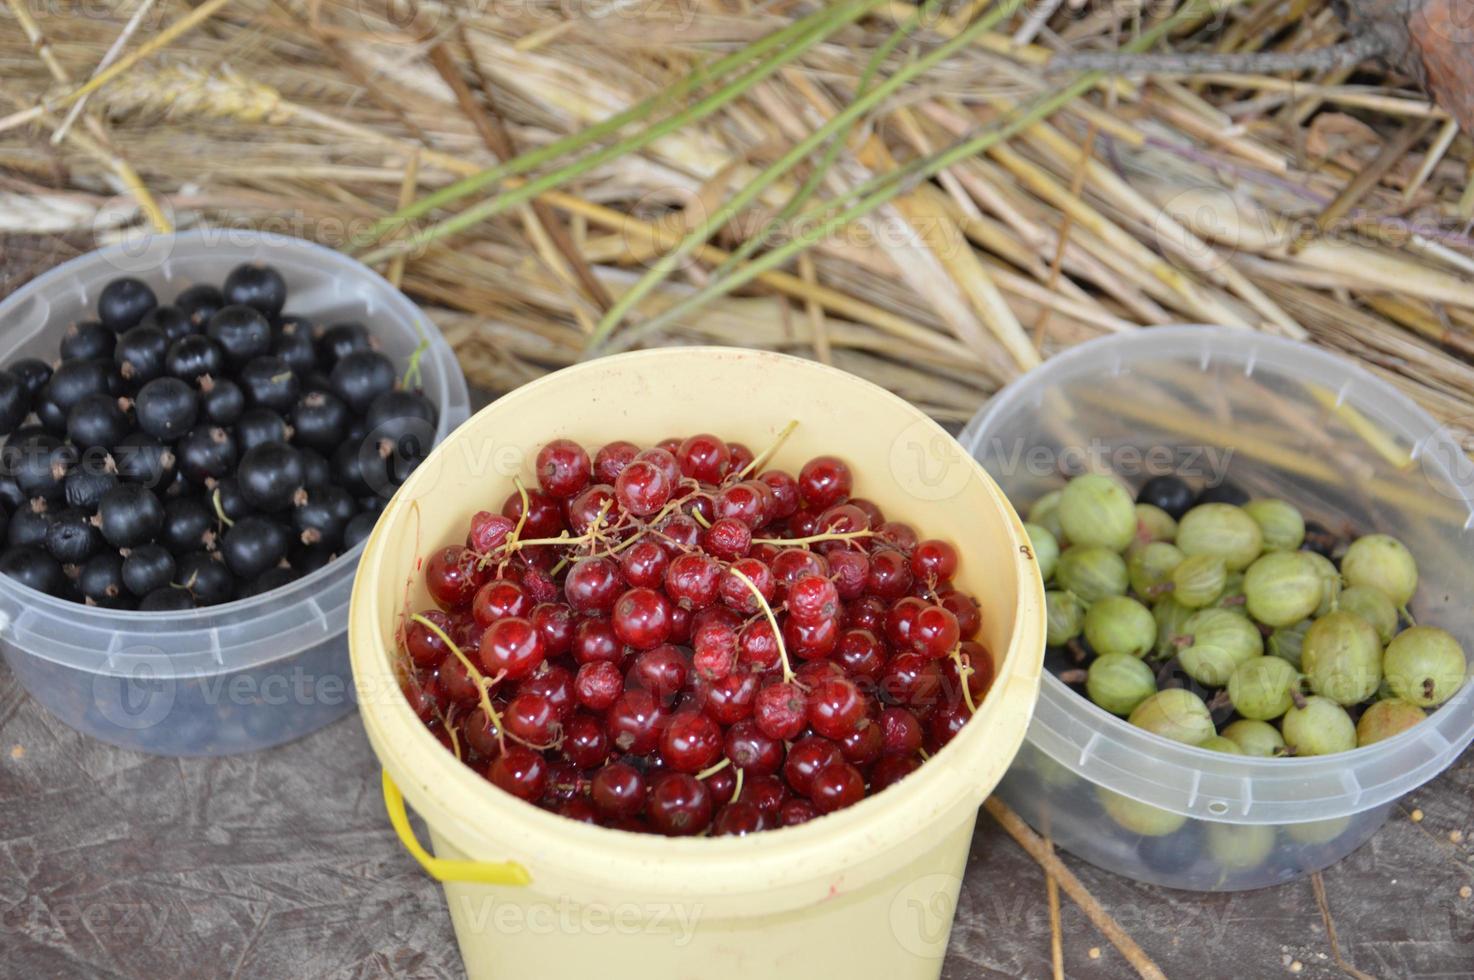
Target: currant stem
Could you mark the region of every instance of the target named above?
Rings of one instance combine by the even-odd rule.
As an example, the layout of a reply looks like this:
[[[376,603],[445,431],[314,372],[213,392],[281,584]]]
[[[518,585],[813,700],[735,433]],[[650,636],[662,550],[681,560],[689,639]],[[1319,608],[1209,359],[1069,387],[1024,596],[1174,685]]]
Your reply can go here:
[[[511,478],[520,496],[521,510],[517,523],[511,533],[510,538],[514,543],[518,540],[527,520],[530,510],[530,500],[526,490],[520,479],[515,475]]]
[[[500,716],[492,706],[488,692],[489,683],[484,675],[449,636],[437,625],[419,613],[414,613],[410,619],[428,629],[445,643],[450,651],[460,660],[476,683],[481,707],[496,726],[499,745],[504,751],[505,747],[504,730]]]
[[[754,582],[747,576],[735,568],[729,568],[728,572],[737,578],[752,592],[774,633],[779,653],[784,684],[796,680],[796,675],[791,668],[781,630],[771,607]]]
[[[959,675],[962,685],[962,694],[970,715],[975,714],[977,710],[970,691],[970,678],[975,671],[962,653],[960,643],[952,649],[949,656],[957,665]]]
[[[724,757],[721,761],[696,774],[697,780],[703,780],[721,771],[731,765],[731,760]]]
[[[218,517],[225,526],[230,527],[234,527],[234,522],[224,513],[221,492],[217,486],[212,495],[212,500],[214,508]]]
[[[826,532],[805,537],[788,539],[766,538],[756,538],[752,539],[752,544],[768,544],[778,546],[796,546],[805,545],[827,541],[849,541],[874,536],[877,532],[867,529],[857,531],[843,532]]]
[[[795,419],[788,422],[764,451],[759,454],[738,472],[737,478],[739,482],[763,465],[770,459],[799,425],[799,421]]]

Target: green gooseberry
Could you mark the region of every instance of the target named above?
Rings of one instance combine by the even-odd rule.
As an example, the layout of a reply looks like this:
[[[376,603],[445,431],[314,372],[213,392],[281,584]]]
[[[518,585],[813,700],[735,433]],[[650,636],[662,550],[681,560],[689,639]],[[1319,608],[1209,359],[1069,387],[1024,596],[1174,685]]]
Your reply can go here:
[[[1215,502],[1197,505],[1181,517],[1175,542],[1188,556],[1212,555],[1222,558],[1229,571],[1246,569],[1263,550],[1263,536],[1258,524],[1241,508],[1228,504]]]
[[[1131,713],[1128,720],[1131,724],[1164,738],[1190,745],[1198,745],[1217,733],[1209,710],[1201,698],[1187,689],[1173,688],[1155,693],[1142,701]]]
[[[1171,542],[1177,535],[1177,521],[1161,507],[1147,503],[1136,503],[1135,510],[1138,524],[1137,539],[1149,542]]]
[[[1388,644],[1396,634],[1399,622],[1399,612],[1390,599],[1379,590],[1368,586],[1354,585],[1341,590],[1336,600],[1336,608],[1359,616],[1370,624],[1375,629],[1382,644]]]
[[[1056,539],[1062,549],[1067,546],[1058,515],[1058,505],[1063,491],[1057,489],[1043,495],[1031,506],[1026,516],[1026,521],[1046,528]]]
[[[1335,818],[1289,824],[1285,826],[1286,834],[1293,840],[1301,844],[1316,845],[1328,843],[1341,835],[1350,824],[1350,817],[1344,816]]]
[[[1290,626],[1275,629],[1266,642],[1266,652],[1282,659],[1298,670],[1301,668],[1304,635],[1313,623],[1309,618]]]
[[[1322,696],[1312,696],[1291,707],[1281,720],[1281,731],[1288,749],[1301,756],[1327,755],[1352,750],[1356,745],[1355,726],[1346,710],[1334,701]]]
[[[1050,646],[1064,646],[1079,636],[1082,630],[1085,611],[1084,605],[1073,593],[1055,590],[1046,591],[1046,643]]]
[[[1175,813],[1126,797],[1097,785],[1096,794],[1103,808],[1113,821],[1129,832],[1145,836],[1165,836],[1179,830],[1187,820],[1186,815]]]
[[[1315,620],[1305,635],[1302,650],[1302,668],[1312,691],[1341,705],[1354,705],[1366,700],[1376,691],[1382,677],[1382,647],[1375,630],[1364,619],[1349,612],[1335,611]]]
[[[1399,608],[1406,606],[1416,591],[1418,580],[1418,569],[1413,556],[1402,542],[1387,534],[1371,534],[1359,538],[1351,543],[1341,562],[1341,573],[1348,585],[1361,585],[1379,589]]]
[[[1265,861],[1273,849],[1275,841],[1274,827],[1258,824],[1232,824],[1209,822],[1207,838],[1208,852],[1223,869],[1231,871],[1247,871],[1260,865]]]
[[[1252,618],[1272,628],[1289,626],[1308,617],[1318,608],[1323,596],[1324,587],[1316,564],[1302,551],[1270,551],[1254,561],[1245,572],[1244,591],[1246,608]]]
[[[1271,656],[1259,656],[1246,661],[1235,668],[1228,681],[1227,689],[1231,703],[1240,715],[1248,719],[1266,721],[1280,717],[1292,706],[1294,693],[1299,689],[1301,679],[1297,670],[1282,658]]]
[[[1457,639],[1443,629],[1429,626],[1413,626],[1397,635],[1386,648],[1383,665],[1391,689],[1399,697],[1421,707],[1433,707],[1447,701],[1459,688],[1465,679],[1466,667],[1465,654]]]
[[[1047,584],[1053,578],[1060,553],[1059,545],[1054,535],[1046,528],[1038,524],[1024,523],[1024,528],[1031,542],[1031,547],[1043,581]]]
[[[1235,755],[1245,755],[1244,750],[1235,742],[1221,735],[1216,735],[1201,743],[1198,747],[1206,750]]]
[[[1127,565],[1131,589],[1139,596],[1151,600],[1171,589],[1171,574],[1185,557],[1178,547],[1168,542],[1156,540],[1131,549],[1127,554]]]
[[[1316,552],[1306,550],[1305,555],[1315,566],[1322,582],[1323,589],[1321,601],[1312,615],[1317,618],[1325,615],[1333,610],[1343,586],[1341,574],[1331,560]]]
[[[1192,608],[1199,608],[1210,605],[1222,595],[1227,579],[1227,569],[1223,559],[1214,555],[1191,555],[1183,560],[1174,568],[1171,577],[1173,595],[1180,604]]]
[[[1245,755],[1268,758],[1277,757],[1285,752],[1285,741],[1278,729],[1264,721],[1245,719],[1239,719],[1225,726],[1221,734],[1239,746]]]
[[[1129,654],[1112,653],[1099,656],[1090,665],[1087,672],[1086,691],[1091,701],[1108,712],[1121,716],[1128,716],[1143,701],[1156,692],[1155,674],[1143,661]]]
[[[1101,474],[1085,474],[1071,480],[1064,489],[1058,503],[1058,515],[1066,537],[1076,546],[1099,546],[1118,552],[1125,550],[1137,536],[1137,520],[1134,503],[1128,491],[1115,479]]]
[[[1084,618],[1083,628],[1086,639],[1092,649],[1099,655],[1119,653],[1141,658],[1154,647],[1156,636],[1156,622],[1150,610],[1135,599],[1125,596],[1106,596],[1091,604]]]
[[[1400,698],[1391,698],[1375,702],[1366,708],[1356,725],[1357,746],[1363,747],[1396,735],[1414,726],[1426,718],[1423,708]]]
[[[1194,614],[1194,610],[1179,603],[1170,594],[1156,602],[1151,609],[1157,625],[1156,641],[1153,650],[1154,656],[1159,659],[1166,659],[1174,655],[1177,649],[1176,638],[1184,633],[1188,619]]]
[[[1223,687],[1239,665],[1263,653],[1263,639],[1257,627],[1239,612],[1223,609],[1206,609],[1194,614],[1186,623],[1185,632],[1189,645],[1178,653],[1178,658],[1185,672],[1200,683],[1213,687]]]
[[[1285,501],[1276,499],[1257,499],[1245,504],[1242,509],[1261,527],[1264,551],[1294,551],[1300,548],[1304,541],[1306,531],[1304,518],[1297,508]]]
[[[1101,546],[1075,546],[1069,548],[1060,555],[1055,571],[1055,585],[1074,593],[1083,603],[1090,604],[1110,595],[1124,595],[1129,587],[1129,576],[1125,562],[1119,553]]]
[[[1246,603],[1244,592],[1245,576],[1244,572],[1233,571],[1226,574],[1223,590],[1209,606],[1216,608],[1236,609],[1242,611]]]

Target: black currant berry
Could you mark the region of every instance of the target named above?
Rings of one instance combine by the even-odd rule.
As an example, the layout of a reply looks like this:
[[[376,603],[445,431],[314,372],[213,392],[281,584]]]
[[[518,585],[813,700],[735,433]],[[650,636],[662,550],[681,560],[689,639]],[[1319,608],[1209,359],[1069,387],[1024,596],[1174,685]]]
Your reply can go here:
[[[104,325],[116,333],[121,333],[137,325],[145,314],[157,305],[157,298],[149,286],[138,279],[126,277],[110,281],[98,295],[98,317]]]
[[[371,351],[355,351],[339,359],[330,374],[330,380],[334,393],[355,413],[364,413],[377,397],[393,389],[396,381],[395,371],[392,362],[380,352]]]
[[[132,596],[128,594],[122,580],[123,558],[116,551],[109,549],[96,554],[82,565],[77,583],[84,598],[89,604],[105,608],[128,608],[132,606]]]
[[[40,400],[52,402],[64,415],[84,396],[95,393],[114,393],[112,380],[115,375],[114,365],[109,360],[66,361],[57,366]]]
[[[60,596],[65,593],[68,583],[60,563],[39,547],[15,547],[0,554],[0,573],[31,588],[55,596]]]
[[[174,305],[187,317],[196,328],[203,328],[212,316],[226,305],[223,296],[216,287],[206,284],[200,284],[186,288],[176,297]]]
[[[181,472],[195,484],[202,485],[209,479],[222,479],[233,471],[238,458],[237,443],[228,431],[220,427],[201,424],[195,427],[181,439],[177,446],[178,466]]]
[[[299,448],[299,454],[302,460],[304,475],[304,485],[308,488],[323,486],[332,482],[332,468],[328,460],[320,453],[309,448]]]
[[[240,481],[232,476],[218,481],[207,492],[207,499],[217,517],[222,514],[226,520],[233,522],[254,513],[254,509],[241,492]]]
[[[260,515],[251,515],[240,520],[226,530],[221,545],[221,552],[230,571],[239,580],[252,580],[287,557],[291,543],[291,533],[285,525],[274,519]]]
[[[214,509],[205,498],[197,496],[183,496],[170,499],[165,502],[165,518],[160,540],[172,551],[182,553],[199,550],[212,550],[216,542],[218,517]]]
[[[251,307],[242,305],[231,305],[223,308],[209,320],[206,333],[220,345],[229,363],[238,366],[269,352],[272,340],[270,324],[262,314]]]
[[[295,448],[280,442],[269,442],[253,447],[242,456],[237,472],[242,494],[252,507],[264,513],[275,513],[293,506],[305,487],[305,472],[300,456]]]
[[[377,514],[365,511],[354,516],[345,527],[343,546],[345,550],[353,548],[368,537],[372,532],[377,520]]]
[[[170,447],[145,431],[133,431],[126,436],[111,450],[114,467],[120,480],[145,486],[157,491],[168,486],[173,482],[178,462],[176,454]]]
[[[318,363],[321,371],[331,372],[341,358],[356,351],[370,351],[374,349],[374,342],[372,336],[363,324],[355,322],[343,322],[328,327],[322,331],[316,342]]]
[[[91,514],[78,508],[67,508],[57,513],[48,528],[46,540],[47,551],[63,565],[80,565],[104,549],[104,542],[98,530],[90,521]]]
[[[52,376],[52,366],[38,358],[24,358],[11,363],[6,369],[20,380],[33,399],[37,398],[46,387]]]
[[[48,500],[60,500],[64,495],[64,478],[78,458],[77,449],[44,432],[32,432],[23,437],[8,440],[1,455],[7,472],[14,477],[18,486],[27,499],[42,498]]]
[[[325,453],[333,452],[342,444],[350,422],[350,414],[346,405],[334,395],[322,392],[312,392],[302,396],[293,409],[291,416],[294,443],[313,448]]]
[[[277,566],[269,569],[241,589],[238,598],[245,598],[266,593],[285,586],[298,579],[301,575],[292,568]]]
[[[97,358],[108,359],[112,358],[118,335],[97,321],[83,321],[70,325],[64,333],[60,344],[59,353],[62,360],[81,360]]]
[[[1194,492],[1186,482],[1174,475],[1161,475],[1149,479],[1141,488],[1136,497],[1137,502],[1157,506],[1177,520],[1193,505]]]
[[[237,380],[245,395],[248,405],[270,409],[284,415],[292,409],[299,397],[299,380],[285,362],[276,356],[266,355],[251,360],[241,368]]]
[[[244,394],[236,383],[228,379],[218,379],[206,377],[200,379],[200,408],[206,420],[215,425],[224,426],[233,426],[240,420],[245,410],[245,399]]]
[[[358,511],[356,503],[348,492],[339,487],[328,485],[316,487],[307,491],[305,501],[292,509],[293,527],[302,543],[308,545],[321,544],[335,548],[341,545],[346,526]]]
[[[115,467],[111,461],[111,457],[107,457],[109,464],[105,466],[88,465],[86,459],[68,473],[64,481],[64,498],[68,506],[78,508],[85,511],[89,514],[94,513],[103,495],[119,483]]]
[[[172,344],[166,354],[165,367],[167,374],[194,385],[204,376],[222,377],[226,367],[225,354],[216,341],[201,334],[193,334],[181,338]]]
[[[141,388],[135,401],[135,411],[139,427],[145,432],[163,441],[171,441],[185,435],[195,424],[198,412],[198,397],[187,382],[177,377],[161,377],[150,381]]]
[[[195,608],[197,604],[195,596],[186,588],[170,585],[150,593],[141,599],[138,606],[139,610],[152,612],[161,611],[180,611]]]
[[[218,553],[195,552],[179,557],[176,583],[185,587],[191,592],[197,605],[212,605],[227,601],[233,597],[235,586],[234,577],[221,559]]]
[[[247,410],[240,417],[236,425],[235,433],[240,452],[243,454],[260,445],[273,442],[288,442],[289,432],[286,422],[279,413],[267,408],[259,407]]]
[[[1213,486],[1206,487],[1198,494],[1194,505],[1208,503],[1224,503],[1236,506],[1240,506],[1249,501],[1249,494],[1237,485],[1226,480]]]
[[[51,401],[43,400],[37,403],[33,409],[42,427],[49,433],[59,438],[65,438],[68,413]]]
[[[6,511],[13,513],[22,507],[28,505],[28,500],[14,479],[7,471],[4,475],[0,475],[0,503]],[[0,461],[4,460],[4,452],[0,449]]]
[[[350,439],[342,444],[334,453],[331,459],[334,482],[346,489],[357,498],[376,494],[378,488],[369,483],[369,473],[365,470],[366,465],[376,468],[374,475],[385,474],[381,459],[374,453],[367,453],[369,460],[365,461],[360,441]]]
[[[32,406],[33,397],[25,382],[11,370],[0,371],[0,436],[9,435],[22,425]]]
[[[249,263],[238,266],[229,273],[223,286],[222,292],[227,304],[250,306],[270,318],[280,314],[286,302],[287,288],[284,279],[274,267],[260,263]]]
[[[170,305],[162,305],[151,310],[142,320],[140,325],[153,327],[161,331],[171,345],[183,338],[197,333],[199,329],[190,319],[187,314],[176,306]]]
[[[282,323],[273,345],[273,353],[289,366],[291,370],[299,375],[305,375],[314,371],[317,365],[317,353],[313,342],[310,323],[302,318],[291,318]]]
[[[27,503],[14,511],[8,524],[6,542],[11,547],[33,547],[45,549],[49,530],[54,517],[45,501],[38,500]]]
[[[164,332],[156,327],[140,325],[129,330],[119,336],[114,356],[118,374],[128,385],[135,389],[146,382],[164,374],[166,358],[170,342]]]
[[[338,551],[324,545],[295,546],[290,556],[290,565],[302,576],[308,575],[330,564],[337,557]]]
[[[123,483],[107,492],[99,503],[97,514],[93,518],[108,543],[119,548],[132,548],[153,541],[162,529],[165,509],[151,489],[137,484]]]
[[[75,446],[83,449],[110,448],[118,444],[128,433],[131,427],[127,412],[119,405],[119,400],[108,394],[95,393],[82,398],[68,413],[67,434]]]
[[[136,596],[142,597],[156,590],[169,586],[176,574],[176,562],[172,553],[161,544],[147,544],[131,549],[124,560],[121,573],[125,587]]]

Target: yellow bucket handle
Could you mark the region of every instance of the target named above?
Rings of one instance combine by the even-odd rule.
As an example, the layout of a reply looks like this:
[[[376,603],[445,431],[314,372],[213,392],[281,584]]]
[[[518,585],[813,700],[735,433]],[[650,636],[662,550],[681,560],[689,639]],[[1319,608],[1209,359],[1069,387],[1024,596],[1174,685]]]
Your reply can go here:
[[[530,873],[517,862],[496,863],[440,859],[429,853],[418,841],[410,824],[402,793],[385,769],[382,774],[383,794],[389,819],[403,845],[431,877],[441,882],[464,882],[482,884],[525,886],[531,883]]]

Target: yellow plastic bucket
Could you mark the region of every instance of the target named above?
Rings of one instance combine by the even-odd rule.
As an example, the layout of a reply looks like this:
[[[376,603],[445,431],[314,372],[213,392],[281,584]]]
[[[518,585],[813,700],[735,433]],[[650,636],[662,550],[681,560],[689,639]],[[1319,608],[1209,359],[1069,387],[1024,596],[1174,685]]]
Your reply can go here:
[[[943,430],[904,401],[854,376],[812,362],[770,353],[718,348],[683,348],[632,353],[581,364],[526,385],[483,410],[449,437],[403,486],[381,517],[360,562],[350,614],[350,653],[367,734],[384,767],[385,798],[399,834],[429,873],[442,881],[468,975],[474,978],[629,976],[676,978],[936,977],[940,971],[978,807],[1005,772],[1022,741],[1037,696],[1044,643],[1043,589],[1021,523],[993,482]],[[956,582],[982,601],[982,639],[997,659],[995,686],[957,738],[898,786],[806,825],[739,838],[672,839],[587,826],[541,810],[498,790],[447,752],[414,715],[394,679],[395,631],[403,610],[428,606],[416,562],[435,547],[461,540],[473,511],[499,508],[516,474],[531,484],[534,454],[547,440],[566,436],[592,448],[620,437],[646,445],[668,436],[710,431],[761,451],[795,418],[799,423],[773,461],[793,471],[811,456],[832,452],[852,464],[858,492],[925,534],[955,540],[964,556]],[[400,790],[427,825],[434,858],[412,836]]]

